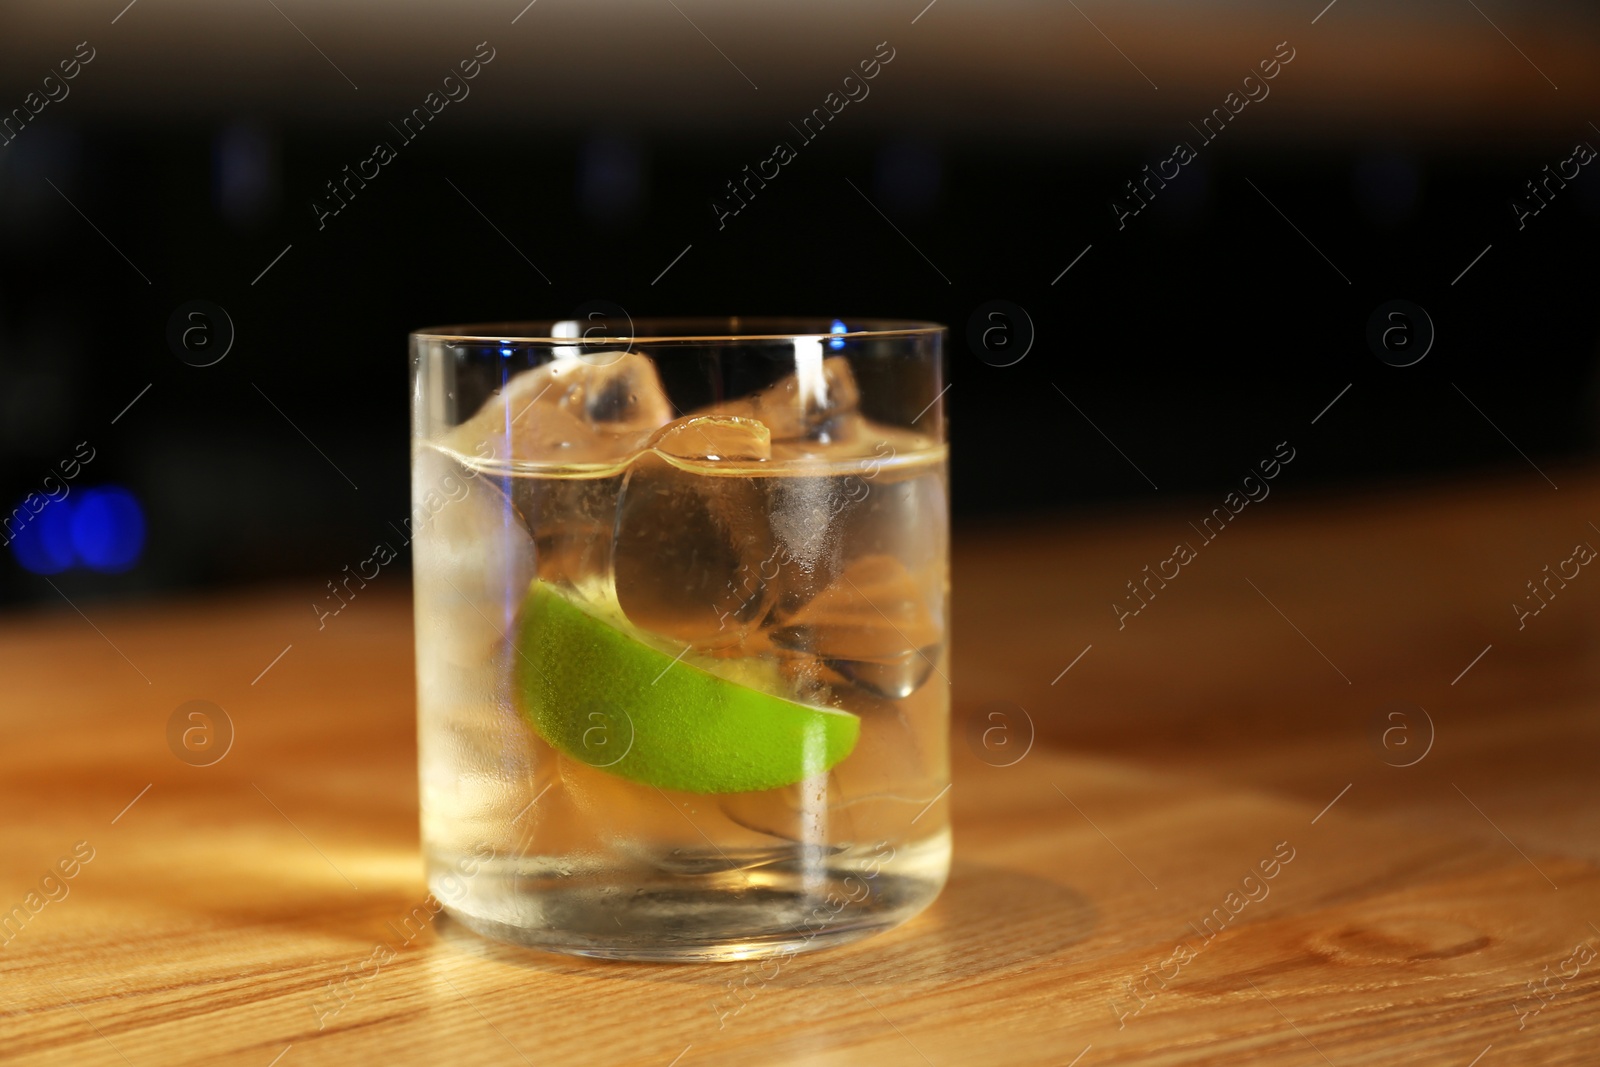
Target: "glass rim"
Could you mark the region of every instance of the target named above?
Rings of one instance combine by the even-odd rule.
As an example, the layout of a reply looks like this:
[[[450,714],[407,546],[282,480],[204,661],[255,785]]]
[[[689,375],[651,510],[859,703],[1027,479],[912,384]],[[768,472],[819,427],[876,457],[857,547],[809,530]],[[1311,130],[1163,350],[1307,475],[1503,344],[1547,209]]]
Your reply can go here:
[[[855,319],[853,327],[839,333],[831,330],[832,323],[844,320],[817,316],[708,316],[704,317],[652,317],[629,321],[631,333],[590,338],[552,335],[555,323],[579,321],[573,318],[443,325],[412,330],[409,337],[420,340],[492,344],[507,343],[594,347],[619,344],[732,343],[751,341],[783,341],[801,338],[842,339],[871,339],[934,336],[949,332],[943,324],[924,321],[875,318]]]

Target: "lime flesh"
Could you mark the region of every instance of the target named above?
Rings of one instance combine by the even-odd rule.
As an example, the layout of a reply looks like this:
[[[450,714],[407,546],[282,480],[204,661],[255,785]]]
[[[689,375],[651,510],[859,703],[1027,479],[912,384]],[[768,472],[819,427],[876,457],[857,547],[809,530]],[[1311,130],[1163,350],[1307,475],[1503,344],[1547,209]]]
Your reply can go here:
[[[850,713],[800,704],[716,675],[659,650],[585,610],[544,582],[534,581],[523,607],[517,638],[516,689],[524,712],[542,739],[574,759],[634,781],[662,788],[704,794],[756,791],[791,785],[828,770],[851,754],[859,736],[860,718]]]

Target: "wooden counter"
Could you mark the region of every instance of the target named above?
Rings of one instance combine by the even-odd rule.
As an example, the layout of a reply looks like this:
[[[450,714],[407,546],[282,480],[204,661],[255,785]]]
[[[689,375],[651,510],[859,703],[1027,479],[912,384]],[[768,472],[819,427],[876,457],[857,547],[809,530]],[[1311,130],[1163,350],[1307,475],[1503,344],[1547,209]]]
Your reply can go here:
[[[1552,470],[1559,491],[1524,470],[1490,485],[1253,504],[1121,628],[1110,605],[1205,512],[1201,502],[1115,520],[964,532],[957,544],[954,678],[960,717],[1011,707],[1018,753],[1031,718],[1038,739],[1015,764],[956,735],[956,861],[950,886],[930,912],[890,935],[756,972],[737,965],[613,965],[509,950],[440,922],[368,979],[320,1031],[316,1003],[424,898],[417,849],[410,604],[400,575],[377,582],[319,633],[309,604],[317,588],[140,607],[93,605],[12,617],[1,624],[0,911],[40,903],[0,951],[0,1059],[21,1064],[464,1064],[1078,1064],[1595,1064],[1600,1026],[1600,716],[1600,576],[1586,567],[1520,630],[1510,602],[1585,539],[1600,547],[1600,478]],[[167,748],[168,717],[191,698],[222,705],[237,730],[230,751],[211,767],[186,766]],[[714,1004],[749,973],[743,1010],[724,1019]],[[74,876],[40,884],[59,862]]]

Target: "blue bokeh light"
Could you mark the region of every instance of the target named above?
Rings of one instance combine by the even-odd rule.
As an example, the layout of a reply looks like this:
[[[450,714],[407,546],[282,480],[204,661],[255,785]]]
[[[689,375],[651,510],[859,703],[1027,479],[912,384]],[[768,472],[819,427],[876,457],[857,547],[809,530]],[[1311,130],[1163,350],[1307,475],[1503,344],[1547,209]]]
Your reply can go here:
[[[849,332],[845,323],[841,320],[834,319],[830,327],[830,334],[838,335]],[[845,347],[845,341],[840,337],[833,337],[829,342],[829,348],[836,351]]]
[[[79,566],[106,573],[126,572],[139,561],[146,541],[146,523],[142,508],[134,494],[119,486],[104,486],[73,493],[57,501],[33,494],[14,510],[12,523],[4,528],[15,533],[8,545],[21,568],[36,574],[55,575]],[[29,505],[45,501],[36,511]]]
[[[49,575],[65,571],[76,562],[71,533],[72,506],[66,501],[49,500],[35,513],[24,504],[18,507],[14,513],[28,517],[9,544],[18,563],[26,570],[36,574]]]
[[[141,506],[131,492],[118,486],[105,486],[85,491],[72,512],[70,522],[71,546],[82,563],[94,570],[113,573],[127,570],[138,561],[145,543],[145,520]]]

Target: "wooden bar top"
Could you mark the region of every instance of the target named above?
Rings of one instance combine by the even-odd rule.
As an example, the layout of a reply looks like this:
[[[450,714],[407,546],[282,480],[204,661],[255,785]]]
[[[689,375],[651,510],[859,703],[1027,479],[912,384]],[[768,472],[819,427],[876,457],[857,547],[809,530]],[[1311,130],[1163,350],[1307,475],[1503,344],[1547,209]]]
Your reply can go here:
[[[1211,542],[1195,533],[1204,502],[1081,521],[1050,520],[959,531],[954,569],[955,862],[949,886],[929,912],[887,935],[780,964],[619,965],[497,946],[438,918],[404,944],[395,931],[427,904],[418,851],[410,599],[403,574],[384,575],[319,632],[309,606],[317,587],[137,605],[68,604],[0,619],[0,989],[0,1060],[20,1064],[606,1064],[675,1067],[760,1064],[1329,1064],[1592,1064],[1600,1061],[1600,716],[1600,581],[1574,547],[1600,543],[1596,471],[1550,471],[1559,491],[1524,469],[1489,482],[1254,502]],[[216,763],[190,766],[168,746],[175,710],[195,699],[223,708],[233,736]],[[1182,541],[1197,542],[1194,558],[1136,600],[1126,584],[1162,571]]]

